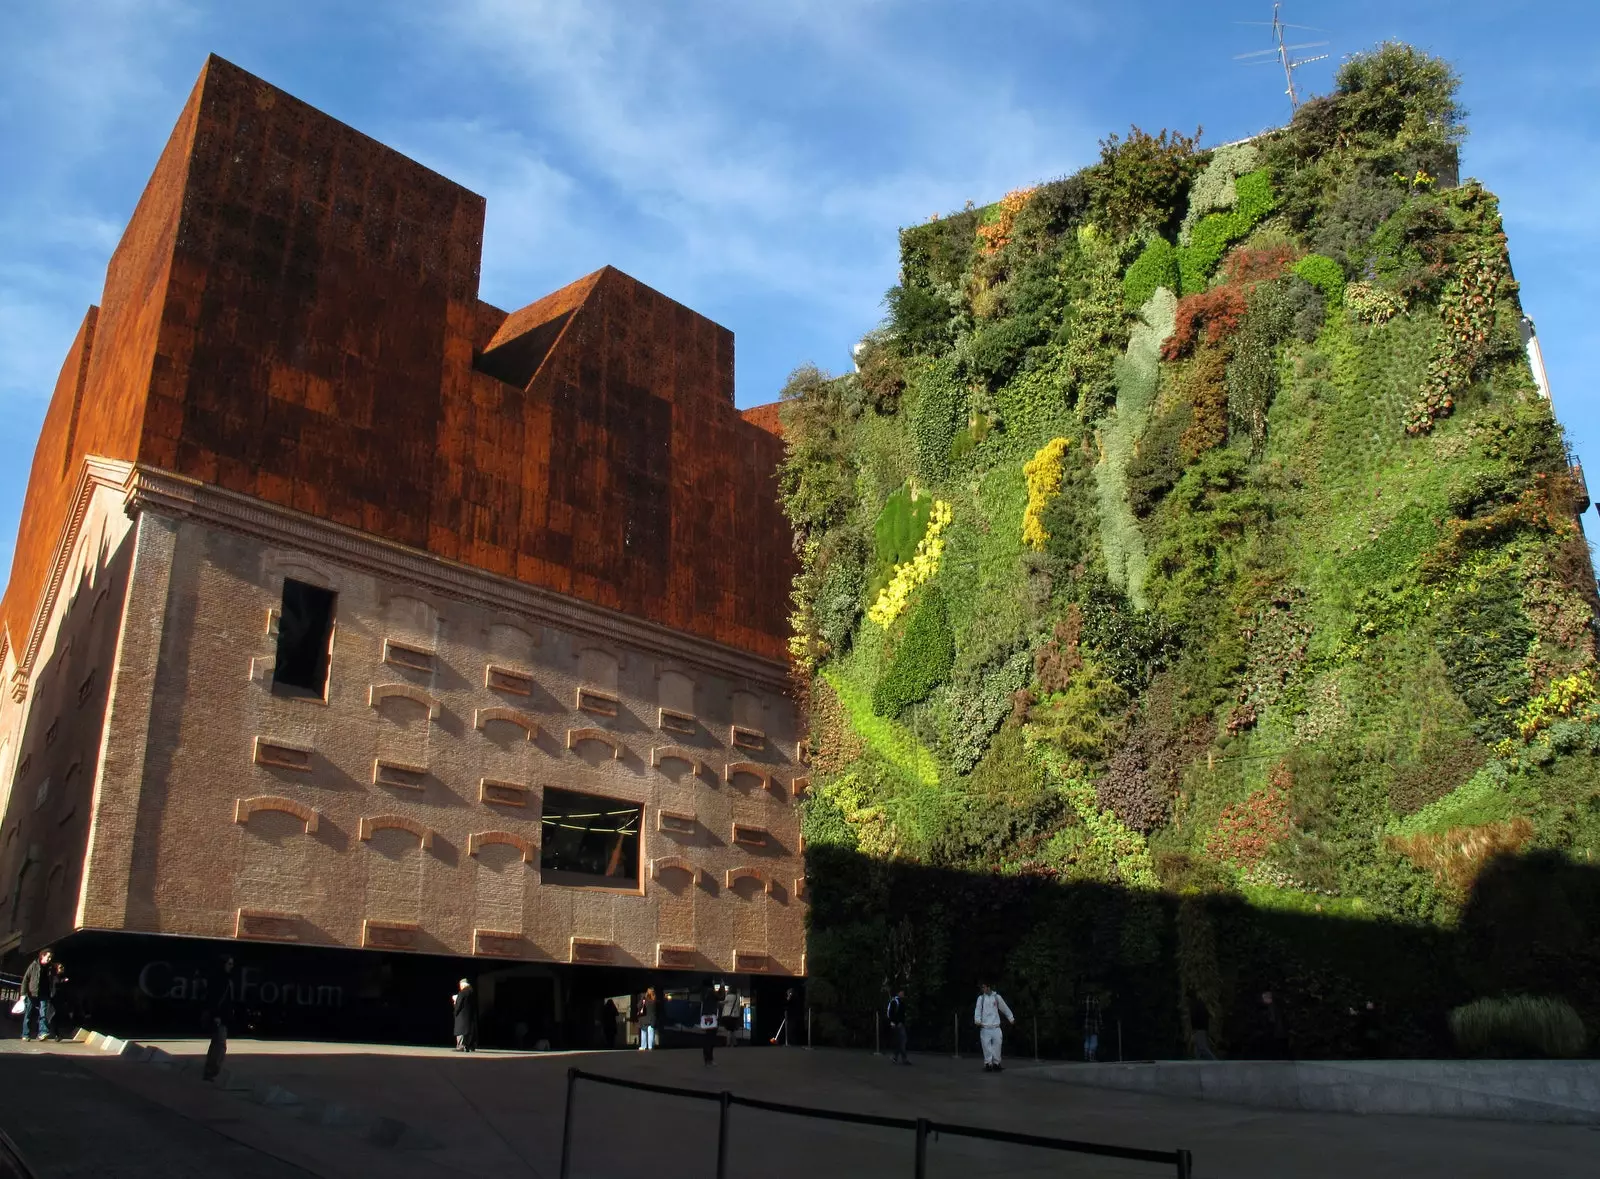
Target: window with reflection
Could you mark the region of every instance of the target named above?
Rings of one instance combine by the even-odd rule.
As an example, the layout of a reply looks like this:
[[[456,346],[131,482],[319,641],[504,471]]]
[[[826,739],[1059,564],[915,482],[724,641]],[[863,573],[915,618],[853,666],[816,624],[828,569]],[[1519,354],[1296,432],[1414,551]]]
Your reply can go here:
[[[547,883],[618,887],[638,887],[643,806],[636,803],[547,787],[542,794],[541,874]]]

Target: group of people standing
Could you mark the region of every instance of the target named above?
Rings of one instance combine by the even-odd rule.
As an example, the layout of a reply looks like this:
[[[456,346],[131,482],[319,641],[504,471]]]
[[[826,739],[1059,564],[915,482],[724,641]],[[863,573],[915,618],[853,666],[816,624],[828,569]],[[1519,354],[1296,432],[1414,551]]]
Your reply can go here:
[[[63,964],[55,958],[52,949],[44,949],[28,963],[21,978],[20,986],[22,1010],[22,1040],[27,1041],[36,1038],[41,1041],[61,1039],[55,1024],[68,979]]]

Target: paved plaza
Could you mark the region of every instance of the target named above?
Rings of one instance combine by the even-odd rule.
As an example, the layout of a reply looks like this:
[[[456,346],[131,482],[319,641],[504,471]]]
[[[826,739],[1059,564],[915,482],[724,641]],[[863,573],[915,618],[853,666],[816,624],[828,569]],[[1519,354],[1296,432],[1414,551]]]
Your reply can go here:
[[[442,1049],[235,1041],[229,1055],[231,1093],[201,1084],[192,1073],[113,1057],[76,1045],[28,1045],[0,1043],[0,1122],[42,1179],[70,1176],[340,1176],[557,1175],[567,1067],[805,1105],[952,1122],[1135,1146],[1193,1151],[1196,1176],[1240,1179],[1534,1175],[1549,1177],[1592,1175],[1600,1128],[1463,1120],[1267,1111],[1059,1084],[1022,1060],[997,1077],[981,1073],[976,1060],[918,1056],[907,1069],[864,1053],[767,1049],[721,1051],[712,1070],[692,1051],[543,1054],[481,1052],[467,1059]],[[693,1179],[714,1174],[716,1104],[581,1084],[575,1123],[575,1177]],[[911,1134],[734,1108],[729,1175],[771,1179],[823,1175],[911,1175]],[[946,1137],[929,1145],[930,1176],[1169,1175],[1163,1168]],[[348,1128],[324,1126],[242,1095],[251,1085],[310,1106],[330,1101],[406,1127],[397,1145],[379,1147]],[[199,1056],[204,1045],[188,1040],[159,1045],[179,1057]]]

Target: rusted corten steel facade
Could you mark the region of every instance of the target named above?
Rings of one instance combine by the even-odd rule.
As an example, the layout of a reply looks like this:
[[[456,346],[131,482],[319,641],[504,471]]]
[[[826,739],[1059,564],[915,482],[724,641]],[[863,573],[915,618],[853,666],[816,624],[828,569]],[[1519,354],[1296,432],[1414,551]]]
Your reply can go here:
[[[215,57],[209,61],[112,258],[99,313],[91,312],[63,370],[35,462],[2,622],[10,645],[24,645],[83,455],[146,463],[777,660],[784,659],[791,551],[775,488],[782,443],[734,411],[732,334],[609,267],[511,316],[477,299],[484,199]]]
[[[732,333],[608,266],[510,315],[477,299],[484,200],[216,57],[210,58],[109,264],[101,306],[90,309],[63,365],[36,451],[10,583],[0,613],[0,780],[9,792],[0,834],[0,936],[23,950],[81,929],[250,938],[519,960],[803,974],[803,886],[796,801],[806,788],[798,718],[785,690],[786,606],[794,559],[775,484],[782,451],[775,415],[734,409]],[[554,885],[540,874],[540,798],[551,788],[639,806],[642,824],[637,880],[601,888]],[[275,611],[288,578],[338,594],[325,691],[316,699],[286,699],[274,689]]]

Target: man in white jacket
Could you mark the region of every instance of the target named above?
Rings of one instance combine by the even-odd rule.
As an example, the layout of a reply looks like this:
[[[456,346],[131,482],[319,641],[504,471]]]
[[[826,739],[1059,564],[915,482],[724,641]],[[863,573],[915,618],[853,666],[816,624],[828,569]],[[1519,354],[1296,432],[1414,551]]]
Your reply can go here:
[[[984,1072],[1002,1072],[1001,1056],[1002,1034],[1000,1021],[1002,1016],[1007,1023],[1014,1023],[1014,1016],[1002,997],[991,989],[987,982],[982,982],[974,1013],[974,1021],[979,1030],[979,1037],[984,1059]]]

